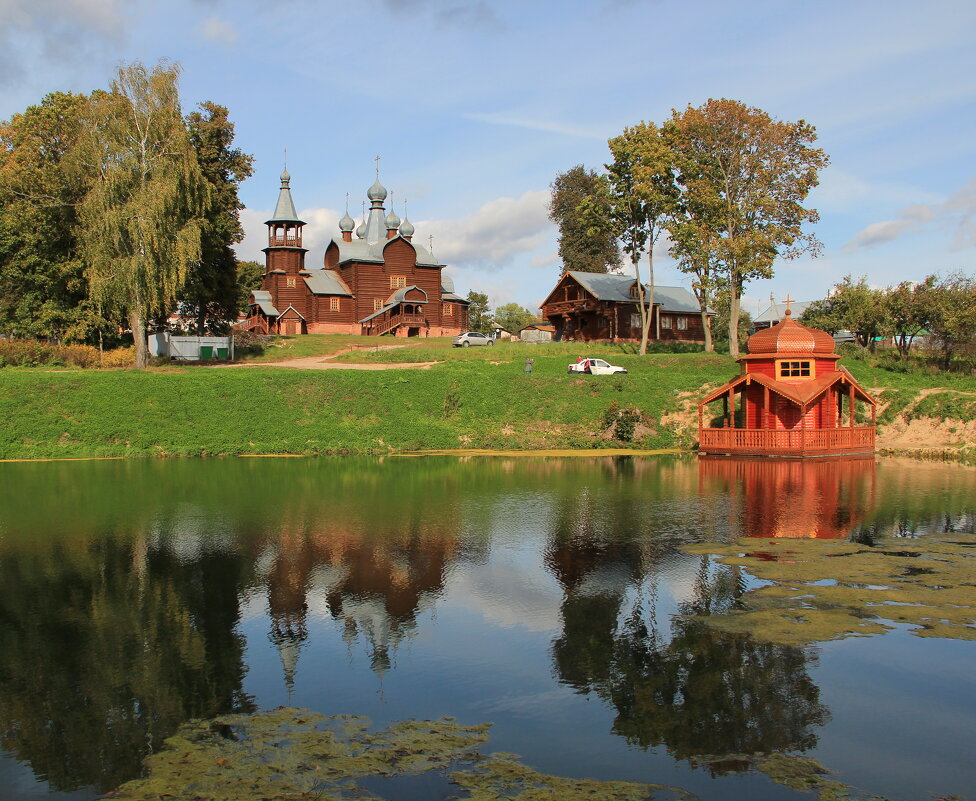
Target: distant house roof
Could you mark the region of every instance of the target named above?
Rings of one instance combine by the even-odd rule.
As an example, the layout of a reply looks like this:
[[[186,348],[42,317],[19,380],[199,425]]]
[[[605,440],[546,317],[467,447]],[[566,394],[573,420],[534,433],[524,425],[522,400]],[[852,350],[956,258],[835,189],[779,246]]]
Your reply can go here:
[[[571,276],[597,299],[602,301],[636,303],[636,299],[630,296],[630,289],[635,283],[634,277],[610,274],[569,271],[566,274]],[[660,305],[661,311],[671,312],[700,313],[700,307],[694,295],[685,288],[668,286],[654,286],[654,303]],[[644,284],[645,294],[650,292],[649,286]]]
[[[263,314],[270,317],[279,317],[279,312],[273,305],[271,293],[263,290],[255,290],[251,293],[253,300],[252,305],[257,305]]]
[[[773,302],[753,320],[756,323],[775,323],[781,320],[785,316],[786,304]],[[808,301],[804,302],[796,301],[791,301],[791,315],[794,320],[799,318],[814,301]]]
[[[522,331],[531,329],[543,331],[551,333],[555,333],[555,327],[549,324],[534,323],[527,325],[519,330]]]
[[[308,271],[303,279],[311,292],[316,295],[336,295],[352,297],[352,293],[336,272],[331,270],[318,269]]]

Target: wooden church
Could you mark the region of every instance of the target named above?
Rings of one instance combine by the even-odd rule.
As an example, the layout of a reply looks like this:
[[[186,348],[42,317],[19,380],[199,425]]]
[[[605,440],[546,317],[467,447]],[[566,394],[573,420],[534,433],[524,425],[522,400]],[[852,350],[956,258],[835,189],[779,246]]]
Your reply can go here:
[[[784,318],[776,324],[753,334],[748,341],[748,354],[740,358],[740,374],[699,401],[699,450],[700,454],[771,455],[805,457],[845,454],[874,453],[876,402],[839,363],[833,338],[824,331],[807,327],[793,320],[788,300]]]
[[[253,291],[246,319],[236,327],[265,334],[343,333],[347,334],[409,336],[452,336],[469,329],[468,301],[454,293],[452,279],[442,274],[445,265],[439,262],[428,249],[413,241],[415,226],[383,207],[388,194],[378,178],[367,193],[371,206],[358,228],[347,212],[339,222],[340,237],[332,239],[326,248],[323,268],[306,269],[303,242],[304,221],[299,220],[290,190],[290,176],[286,170],[281,173],[281,184],[274,214],[268,221],[268,245],[265,249],[266,270],[260,290]]]

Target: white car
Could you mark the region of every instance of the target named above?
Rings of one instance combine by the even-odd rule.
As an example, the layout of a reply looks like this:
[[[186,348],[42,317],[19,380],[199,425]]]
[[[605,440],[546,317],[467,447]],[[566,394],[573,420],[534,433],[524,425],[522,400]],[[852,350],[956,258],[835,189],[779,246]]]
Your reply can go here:
[[[476,332],[466,332],[455,337],[453,343],[454,347],[485,346],[491,346],[495,343],[492,338],[484,334]]]
[[[577,373],[599,375],[622,374],[626,374],[627,370],[621,367],[612,365],[602,359],[596,358],[588,358],[584,357],[569,365],[568,370],[569,373]]]

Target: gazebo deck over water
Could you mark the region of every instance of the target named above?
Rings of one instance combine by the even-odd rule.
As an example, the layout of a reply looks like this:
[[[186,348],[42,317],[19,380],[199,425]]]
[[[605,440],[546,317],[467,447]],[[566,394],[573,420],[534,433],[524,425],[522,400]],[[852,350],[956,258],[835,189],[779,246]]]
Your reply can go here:
[[[793,320],[788,308],[783,320],[778,324],[753,334],[748,341],[748,354],[739,359],[741,374],[708,394],[699,403],[699,452],[703,454],[767,455],[803,457],[872,453],[875,445],[876,402],[839,363],[832,337],[824,331],[806,327]],[[710,406],[720,401],[722,405],[720,413]]]

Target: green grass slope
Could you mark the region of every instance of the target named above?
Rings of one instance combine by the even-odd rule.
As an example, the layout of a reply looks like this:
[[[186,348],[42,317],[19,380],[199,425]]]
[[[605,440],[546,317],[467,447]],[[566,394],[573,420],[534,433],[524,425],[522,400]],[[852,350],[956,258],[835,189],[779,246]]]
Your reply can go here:
[[[606,348],[588,350],[586,355],[604,355],[631,370],[627,376],[571,376],[565,369],[576,353],[566,345],[551,349],[516,345],[458,351],[436,342],[436,356],[448,360],[428,370],[318,371],[263,367],[209,369],[197,367],[136,371],[51,372],[6,369],[0,375],[0,458],[42,458],[284,453],[307,454],[457,448],[539,449],[620,446],[600,436],[608,408],[638,408],[650,426],[638,431],[637,446],[668,447],[677,443],[675,430],[655,424],[663,412],[677,408],[680,393],[695,392],[705,383],[719,383],[736,371],[728,357],[699,354],[660,354],[642,358]],[[428,347],[393,352],[401,361],[423,361]],[[533,373],[523,372],[526,354],[535,360]]]

